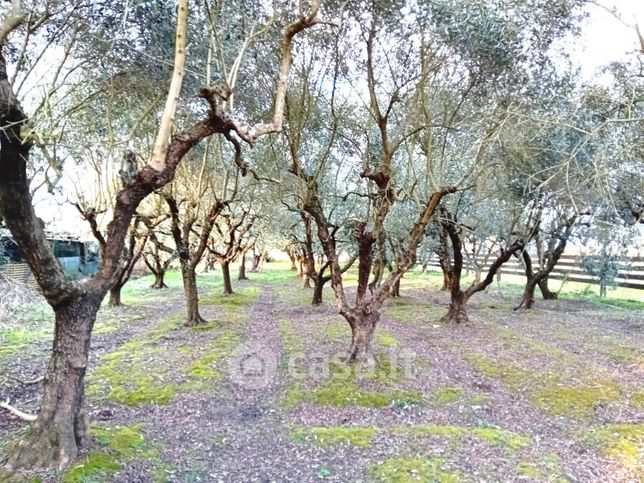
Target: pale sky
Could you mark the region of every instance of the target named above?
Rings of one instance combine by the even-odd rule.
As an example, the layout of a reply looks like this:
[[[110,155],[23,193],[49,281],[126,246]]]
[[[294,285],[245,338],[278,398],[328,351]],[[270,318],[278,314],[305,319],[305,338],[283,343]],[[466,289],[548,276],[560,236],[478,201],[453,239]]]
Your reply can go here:
[[[605,10],[596,5],[587,5],[586,10],[590,16],[583,22],[581,36],[571,45],[566,46],[575,61],[582,65],[582,74],[587,78],[592,78],[598,69],[612,61],[621,59],[626,52],[633,51],[639,47],[638,37],[634,29],[626,26]],[[631,25],[638,23],[644,35],[644,0],[595,0],[610,10],[616,9],[623,21]]]

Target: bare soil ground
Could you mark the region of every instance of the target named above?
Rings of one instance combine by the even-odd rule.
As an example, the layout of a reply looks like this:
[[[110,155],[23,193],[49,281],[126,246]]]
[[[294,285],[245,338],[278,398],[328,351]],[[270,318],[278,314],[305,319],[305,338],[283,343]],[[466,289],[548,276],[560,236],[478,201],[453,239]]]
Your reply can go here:
[[[309,306],[310,293],[291,271],[270,267],[235,286],[237,294],[223,297],[218,274],[201,275],[202,315],[211,323],[200,331],[182,327],[183,305],[179,277],[169,279],[170,289],[150,290],[146,278],[132,282],[124,296],[125,308],[101,309],[92,346],[91,368],[88,377],[88,403],[95,428],[95,444],[69,472],[34,473],[16,481],[116,482],[279,481],[577,481],[616,482],[639,481],[643,478],[644,418],[644,313],[640,310],[607,307],[579,300],[538,301],[535,310],[514,313],[515,294],[481,293],[470,301],[471,325],[455,327],[437,322],[448,305],[448,295],[437,291],[424,275],[409,276],[402,284],[403,297],[388,301],[375,339],[376,366],[348,369],[341,359],[350,341],[350,330],[334,308],[331,292],[324,292],[327,302],[318,308]],[[36,411],[41,385],[24,385],[2,374],[29,380],[43,374],[51,342],[51,323],[45,314],[42,321],[27,321],[26,330],[0,339],[0,397],[27,411]],[[0,412],[0,457],[27,426],[6,412]]]

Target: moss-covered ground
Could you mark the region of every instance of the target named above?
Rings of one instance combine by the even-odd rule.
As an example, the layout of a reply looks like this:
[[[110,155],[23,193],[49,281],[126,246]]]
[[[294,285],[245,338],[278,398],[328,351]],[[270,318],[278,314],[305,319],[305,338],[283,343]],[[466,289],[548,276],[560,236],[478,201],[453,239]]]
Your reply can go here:
[[[325,291],[322,306],[310,307],[311,292],[285,263],[272,263],[249,275],[250,281],[234,282],[235,294],[224,296],[219,271],[198,275],[201,312],[207,323],[195,328],[185,327],[180,273],[173,271],[166,276],[167,290],[152,290],[150,276],[131,281],[123,291],[124,308],[102,307],[97,320],[86,387],[88,411],[92,420],[91,444],[66,471],[33,472],[16,481],[106,482],[117,481],[360,481],[406,482],[531,481],[636,481],[644,476],[643,460],[644,436],[644,394],[642,390],[644,301],[633,293],[611,291],[609,299],[600,299],[576,284],[560,292],[558,301],[538,301],[533,311],[513,312],[521,288],[510,281],[474,297],[468,306],[472,325],[460,327],[439,322],[450,299],[440,289],[440,274],[411,272],[402,281],[402,297],[387,301],[373,339],[374,361],[351,365],[345,360],[352,332],[335,307],[330,286]],[[50,309],[33,299],[19,315],[21,324],[4,323],[0,332],[0,370],[26,378],[42,374],[53,329]],[[269,383],[261,386],[240,386],[232,376],[239,368],[234,356],[239,346],[259,347],[260,371],[269,371]],[[0,374],[0,396],[30,411],[37,407],[40,386],[21,386]],[[0,459],[27,427],[0,412]],[[347,272],[348,291],[355,287],[356,271]]]

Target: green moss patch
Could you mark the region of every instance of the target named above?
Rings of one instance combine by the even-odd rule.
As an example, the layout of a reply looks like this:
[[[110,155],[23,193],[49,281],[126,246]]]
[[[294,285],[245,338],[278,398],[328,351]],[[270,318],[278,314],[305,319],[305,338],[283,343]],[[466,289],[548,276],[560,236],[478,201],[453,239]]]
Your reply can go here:
[[[377,435],[378,430],[374,428],[333,427],[332,428],[316,427],[311,429],[297,428],[292,431],[293,438],[297,441],[308,442],[322,446],[337,445],[341,444],[358,447],[365,448],[371,447],[373,438]]]
[[[588,446],[599,450],[605,455],[622,463],[624,467],[631,471],[644,471],[644,424],[615,424],[593,429],[589,431],[585,431],[581,437],[582,442]]]
[[[535,405],[540,408],[553,415],[558,416],[563,415],[578,418],[586,418],[592,416],[597,405],[603,403],[619,400],[621,396],[621,393],[617,386],[611,383],[599,383],[593,386],[583,386],[575,387],[563,386],[555,384],[549,384],[535,391],[532,398]]]
[[[475,353],[464,354],[464,359],[476,370],[482,373],[486,376],[500,381],[511,389],[518,390],[535,379],[535,376],[533,372],[522,368],[513,364],[504,362],[498,362],[481,354]]]
[[[501,447],[512,452],[530,445],[532,441],[530,437],[522,435],[506,430],[494,427],[481,426],[479,427],[469,427],[450,425],[420,425],[416,426],[407,426],[394,428],[394,433],[401,435],[409,435],[425,437],[438,437],[445,438],[453,442],[458,442],[467,438],[476,438],[494,446]]]
[[[293,386],[287,392],[285,403],[290,406],[303,401],[308,401],[323,406],[346,407],[354,406],[367,407],[386,407],[399,404],[417,404],[423,402],[423,394],[419,391],[413,391],[403,390],[396,387],[404,378],[404,373],[401,367],[392,366],[389,360],[383,357],[373,366],[354,364],[349,365],[333,362],[329,365],[329,377],[319,386],[311,390],[304,390],[301,384]]]
[[[454,402],[460,400],[463,394],[463,389],[458,387],[446,387],[436,390],[433,394],[431,400],[435,405],[441,406],[449,404]]]
[[[156,454],[154,450],[149,448],[142,433],[143,426],[139,423],[131,426],[112,428],[105,428],[97,427],[92,429],[91,433],[100,449],[91,452],[81,463],[74,466],[63,475],[63,483],[85,483],[93,481],[104,481],[122,468],[125,461],[132,459],[151,458]]]
[[[170,404],[178,388],[177,384],[169,383],[166,376],[169,369],[163,366],[164,358],[164,351],[155,344],[181,327],[181,316],[175,315],[160,322],[156,327],[136,338],[124,344],[117,350],[104,356],[98,366],[94,369],[89,378],[88,395],[101,394],[116,402],[130,406],[138,406],[146,404]]]
[[[123,345],[117,350],[104,356],[90,376],[89,395],[100,395],[118,403],[135,407],[148,404],[167,405],[173,401],[177,393],[198,390],[210,390],[223,376],[220,366],[239,344],[248,319],[242,308],[229,308],[226,321],[212,326],[211,330],[203,333],[199,344],[180,345],[178,349],[167,350],[166,339],[172,339],[172,331],[190,331],[182,325],[183,314],[174,315],[162,321],[155,327]],[[182,381],[176,383],[177,377]],[[182,371],[185,377],[181,378]]]
[[[400,346],[400,342],[392,333],[381,330],[376,333],[376,339],[379,345],[389,348],[396,347]]]
[[[435,458],[428,459],[415,457],[399,457],[385,460],[380,463],[370,465],[369,468],[370,473],[374,480],[392,483],[405,483],[415,481],[449,483],[456,483],[462,480],[460,473],[446,471],[442,469],[443,464],[442,460]]]
[[[241,342],[241,337],[238,332],[232,329],[227,329],[209,344],[205,353],[193,361],[188,369],[187,374],[192,377],[201,380],[217,380],[221,378],[222,374],[214,368],[216,365],[228,357]]]
[[[247,287],[243,289],[227,295],[219,294],[213,295],[206,297],[201,297],[199,301],[200,305],[215,305],[231,307],[242,307],[251,305],[256,302],[262,290],[258,287]]]

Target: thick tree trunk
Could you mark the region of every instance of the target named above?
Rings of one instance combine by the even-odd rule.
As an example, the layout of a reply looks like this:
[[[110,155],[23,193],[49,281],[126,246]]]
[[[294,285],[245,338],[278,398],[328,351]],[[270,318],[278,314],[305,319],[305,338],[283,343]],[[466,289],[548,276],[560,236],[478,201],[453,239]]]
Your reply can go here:
[[[380,312],[372,312],[367,314],[358,312],[348,317],[347,318],[352,330],[352,339],[348,358],[349,362],[372,362],[374,358],[372,349],[373,337],[377,323],[380,317]]]
[[[244,253],[241,258],[241,261],[238,274],[238,281],[247,280],[249,279],[246,275],[246,256]]]
[[[470,322],[467,312],[467,300],[465,297],[463,292],[459,290],[456,294],[452,293],[450,303],[447,314],[442,317],[441,321],[449,323],[462,324]]]
[[[164,281],[165,271],[166,270],[158,270],[158,271],[154,273],[155,279],[154,283],[151,286],[151,288],[156,289],[160,289],[167,288],[167,286]]]
[[[538,282],[538,285],[544,300],[556,300],[557,298],[557,293],[551,291],[548,286],[548,278],[547,276]]]
[[[109,291],[109,298],[108,305],[111,307],[118,307],[122,306],[121,297],[121,293],[122,285],[116,283]]]
[[[184,325],[191,327],[200,325],[206,323],[205,319],[202,318],[199,312],[199,302],[195,268],[186,262],[181,264],[183,283],[187,309],[187,317]]]
[[[86,413],[83,408],[84,394],[84,378],[87,366],[91,333],[100,303],[100,297],[87,297],[76,299],[61,307],[55,309],[55,329],[53,351],[44,381],[43,397],[38,417],[29,430],[10,454],[6,468],[11,472],[14,468],[66,467],[77,455],[79,448],[84,445],[88,434],[89,425]]]
[[[312,305],[316,306],[322,304],[323,298],[323,291],[325,283],[329,279],[323,279],[322,277],[318,277],[317,281],[314,285],[313,295],[312,300]]]
[[[230,274],[229,263],[228,261],[222,262],[220,263],[222,271],[224,288],[223,289],[223,294],[226,295],[232,294],[233,292]]]

